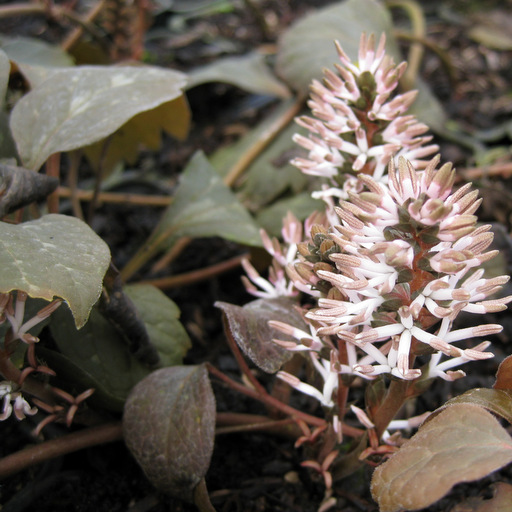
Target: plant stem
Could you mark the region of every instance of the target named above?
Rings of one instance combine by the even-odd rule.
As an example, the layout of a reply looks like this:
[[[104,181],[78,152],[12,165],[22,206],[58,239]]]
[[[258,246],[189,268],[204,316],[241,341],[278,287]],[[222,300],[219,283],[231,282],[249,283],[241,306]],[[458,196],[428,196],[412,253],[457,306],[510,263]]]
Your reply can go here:
[[[0,459],[0,480],[31,466],[59,456],[92,446],[122,439],[122,429],[120,421],[119,423],[111,423],[86,429],[24,449]]]
[[[409,381],[401,379],[393,379],[391,382],[386,395],[374,418],[372,418],[378,438],[380,439],[389,424],[395,417],[398,412],[408,398],[407,393],[409,386]]]
[[[245,432],[265,432],[294,440],[298,438],[303,434],[294,419],[290,418],[279,420],[274,420],[265,416],[241,413],[235,413],[228,412],[224,413],[217,413],[216,420],[217,427],[216,430],[216,435]]]
[[[201,281],[211,279],[211,278],[240,266],[243,258],[248,258],[246,253],[232,258],[210,266],[193,271],[184,273],[178,275],[155,279],[141,281],[140,284],[149,284],[163,290],[189,285]]]
[[[426,26],[424,14],[420,5],[415,0],[389,0],[385,3],[388,8],[399,7],[406,11],[410,19],[414,37],[418,39],[424,39],[426,32]],[[423,46],[418,43],[413,43],[410,48],[407,60],[408,64],[407,68],[400,81],[402,87],[406,90],[411,90],[416,82],[423,54]]]
[[[210,501],[204,477],[199,483],[194,490],[194,502],[200,512],[216,512]]]

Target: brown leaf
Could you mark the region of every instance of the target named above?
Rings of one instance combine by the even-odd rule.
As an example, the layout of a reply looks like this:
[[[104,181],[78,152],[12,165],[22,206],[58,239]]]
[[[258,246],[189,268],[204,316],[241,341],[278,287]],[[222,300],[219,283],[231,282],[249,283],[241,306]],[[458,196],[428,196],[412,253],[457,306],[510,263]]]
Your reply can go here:
[[[509,356],[503,360],[499,366],[496,376],[496,380],[493,386],[494,389],[499,390],[512,390],[512,356]]]
[[[187,501],[193,501],[194,490],[204,477],[208,469],[213,449],[215,425],[215,401],[206,369],[202,366],[176,366],[157,370],[137,384],[126,401],[123,417],[123,433],[127,445],[148,478],[156,488],[165,493],[171,494]]]
[[[286,298],[278,298],[276,299],[261,299],[253,301],[242,307],[222,302],[216,302],[215,305],[221,309],[226,316],[232,336],[243,351],[258,367],[268,373],[276,373],[284,363],[291,359],[292,353],[271,341],[275,338],[286,340],[293,339],[268,326],[268,321],[277,320],[285,322],[302,329],[307,329],[299,313],[295,310],[293,301]]]
[[[483,408],[470,404],[456,404],[447,408],[419,429],[418,433],[414,436],[392,457],[374,472],[371,488],[373,496],[380,506],[380,512],[397,512],[401,510],[418,510],[429,506],[441,498],[456,484],[479,479],[498,469],[512,461],[512,439],[494,417]]]

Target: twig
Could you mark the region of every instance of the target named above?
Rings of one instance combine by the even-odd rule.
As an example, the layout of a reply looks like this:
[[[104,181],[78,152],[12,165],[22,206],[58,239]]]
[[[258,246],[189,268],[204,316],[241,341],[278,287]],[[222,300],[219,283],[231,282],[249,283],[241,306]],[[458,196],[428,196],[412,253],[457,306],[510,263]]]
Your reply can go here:
[[[58,180],[60,176],[60,153],[55,153],[48,158],[46,162],[46,172],[47,176],[52,177],[56,177]],[[59,197],[56,191],[53,191],[47,198],[47,207],[49,213],[59,213]]]
[[[165,207],[172,203],[173,198],[169,196],[152,195],[128,193],[100,192],[97,197],[98,203],[123,204],[128,204],[136,206],[142,206]],[[76,189],[74,191],[71,187],[59,186],[56,191],[59,196],[63,198],[71,198],[74,196],[81,201],[91,201],[94,195],[94,191]]]
[[[177,275],[156,279],[145,280],[140,282],[142,284],[150,284],[162,290],[166,290],[172,288],[189,285],[201,281],[206,280],[240,266],[243,259],[247,258],[247,254],[243,254],[224,261],[198,270]]]
[[[122,427],[120,422],[88,428],[53,440],[44,442],[35,446],[32,446],[0,459],[0,479],[5,478],[31,466],[62,455],[100,444],[121,440],[122,438]]]
[[[457,175],[467,181],[471,181],[487,177],[494,177],[498,176],[504,178],[510,178],[512,175],[512,162],[505,163],[498,163],[486,166],[464,169],[457,169]]]
[[[241,157],[233,166],[224,178],[224,183],[231,187],[239,177],[259,155],[292,120],[300,111],[304,103],[303,97],[298,97],[290,106],[287,111],[272,124],[262,135]]]

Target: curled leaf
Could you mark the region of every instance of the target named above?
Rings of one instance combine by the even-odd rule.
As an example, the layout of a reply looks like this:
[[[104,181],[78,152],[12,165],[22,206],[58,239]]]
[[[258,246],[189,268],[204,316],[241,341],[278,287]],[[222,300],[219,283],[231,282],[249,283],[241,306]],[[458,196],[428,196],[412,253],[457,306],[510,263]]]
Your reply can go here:
[[[123,430],[126,444],[148,478],[157,489],[188,501],[194,501],[194,491],[205,475],[208,469],[213,449],[215,424],[215,401],[205,366],[178,366],[157,370],[141,381],[132,391],[125,405],[123,419]]]
[[[413,437],[394,455],[386,462],[376,469],[373,475],[371,487],[372,495],[379,505],[381,512],[396,512],[404,510],[418,510],[429,506],[444,496],[455,484],[479,479],[498,469],[512,461],[512,440],[509,435],[494,417],[484,409],[476,405],[464,404],[456,404],[448,407],[430,421],[425,423]]]
[[[300,315],[294,307],[295,302],[286,298],[278,298],[276,299],[259,299],[251,302],[242,307],[223,302],[218,302],[214,304],[224,312],[230,332],[236,342],[246,355],[260,368],[268,373],[275,373],[281,368],[283,364],[291,359],[292,353],[271,341],[275,338],[286,340],[291,340],[291,338],[268,326],[269,320],[279,320],[303,329],[307,329]]]
[[[41,174],[37,174],[32,171],[19,167],[0,164],[0,218],[24,206],[43,199],[57,188],[58,184],[58,179],[54,177]]]

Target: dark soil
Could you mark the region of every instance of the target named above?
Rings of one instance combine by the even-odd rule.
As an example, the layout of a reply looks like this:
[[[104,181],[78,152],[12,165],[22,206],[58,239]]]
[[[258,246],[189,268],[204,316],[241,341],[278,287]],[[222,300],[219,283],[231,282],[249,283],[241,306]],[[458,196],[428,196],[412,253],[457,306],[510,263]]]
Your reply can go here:
[[[71,454],[31,468],[7,479],[0,486],[1,512],[37,511],[42,512],[186,512],[196,510],[194,506],[156,493],[121,441]],[[446,52],[453,64],[454,76],[450,78],[433,53],[426,52],[421,73],[439,98],[451,119],[468,132],[491,129],[511,117],[512,52],[491,50],[468,37],[468,29],[479,9],[500,6],[502,2],[432,2],[420,1],[427,15],[428,38]],[[218,435],[206,481],[213,505],[220,512],[314,512],[323,498],[323,483],[300,465],[304,451],[295,449],[291,440],[259,433]],[[242,54],[262,44],[273,43],[288,25],[309,11],[333,2],[298,0],[266,0],[258,4],[270,23],[269,34],[264,34],[254,15],[241,2],[233,12],[189,20],[180,40],[152,42],[149,47],[156,60],[184,70],[205,63],[222,53],[220,41],[230,41],[232,52]],[[168,185],[199,147],[209,154],[221,146],[232,142],[266,114],[273,104],[259,105],[257,98],[230,86],[211,84],[193,90],[189,98],[194,120],[192,132],[186,143],[167,142],[159,154],[144,153],[138,166],[156,166]],[[194,364],[209,361],[236,379],[240,374],[224,339],[220,311],[212,305],[218,300],[242,305],[250,300],[240,281],[241,270],[236,270],[208,281],[169,291],[169,296],[180,306],[183,322],[194,343],[185,363]],[[116,264],[121,267],[145,239],[159,218],[161,209],[103,205],[97,212],[93,226],[111,247]],[[418,410],[433,410],[449,398],[473,387],[491,387],[499,362],[511,352],[512,319],[507,312],[489,322],[503,324],[506,330],[493,340],[494,359],[473,365],[467,378],[452,384],[438,382],[416,403]],[[506,178],[482,176],[477,183],[484,200],[481,213],[483,221],[496,223],[510,274],[512,254],[509,236],[512,208],[510,181]],[[170,270],[176,274],[204,267],[242,253],[246,249],[217,238],[191,242]],[[337,488],[339,512],[378,511],[367,490],[371,470],[368,466]],[[449,512],[463,499],[469,496],[491,497],[491,483],[498,481],[512,482],[512,468],[508,467],[476,483],[457,486],[450,494],[428,510],[432,512]],[[0,454],[1,458],[35,442],[29,434],[35,423],[10,420],[0,423]],[[1,22],[0,32],[35,34],[54,41],[63,35],[53,23],[29,17]],[[261,405],[214,382],[218,411],[265,413]],[[452,160],[457,167],[470,167],[477,163],[467,159],[473,153],[459,140],[443,138],[438,139],[444,160]],[[44,430],[46,439],[64,434],[69,430],[59,425],[52,425]],[[504,133],[494,144],[505,146],[511,142]],[[156,27],[169,21],[162,13],[155,21]],[[135,181],[133,191],[148,193]],[[169,47],[172,47],[172,62],[168,62]],[[209,33],[209,43],[201,36]]]

